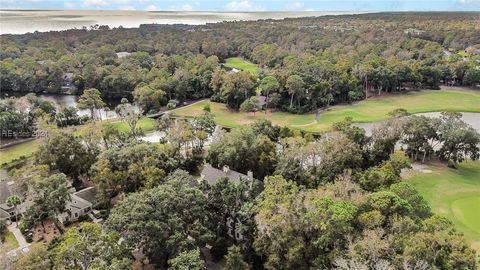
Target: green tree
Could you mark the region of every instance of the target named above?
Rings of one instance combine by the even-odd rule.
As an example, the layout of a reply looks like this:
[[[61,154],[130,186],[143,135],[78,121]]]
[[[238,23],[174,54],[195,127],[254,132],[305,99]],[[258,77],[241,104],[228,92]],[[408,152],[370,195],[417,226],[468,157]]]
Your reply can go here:
[[[463,79],[463,83],[464,85],[473,86],[480,84],[480,69],[476,68],[471,68],[467,70]]]
[[[232,169],[246,174],[249,170],[253,172],[255,178],[262,179],[266,174],[264,173],[273,171],[276,163],[276,149],[274,145],[268,137],[257,134],[251,126],[244,126],[226,134],[211,144],[206,159],[213,167],[220,168],[226,165]],[[264,163],[260,164],[261,160]]]
[[[205,267],[205,263],[202,259],[200,255],[200,251],[197,247],[197,249],[193,249],[189,251],[186,251],[182,252],[174,258],[168,261],[169,265],[170,265],[168,269],[171,270],[202,270],[206,269]]]
[[[431,118],[423,116],[414,116],[416,115],[410,117],[404,129],[404,133],[402,137],[402,142],[407,146],[406,152],[412,159],[416,160],[420,160],[424,162],[434,154],[434,148],[433,148],[438,141],[438,137],[437,130],[440,124],[440,120],[437,118]]]
[[[413,208],[413,213],[416,217],[423,218],[429,218],[432,214],[430,207],[428,203],[418,192],[413,186],[406,182],[395,183],[395,184],[391,185],[389,189],[395,193],[401,198],[407,201]]]
[[[21,253],[21,254],[13,266],[13,270],[41,270],[52,269],[53,264],[50,257],[50,253],[48,252],[47,247],[43,244],[34,244],[29,247],[29,253]]]
[[[140,247],[146,256],[159,268],[166,267],[169,260],[176,257],[181,253],[199,247],[203,247],[208,240],[213,236],[206,227],[207,216],[205,211],[206,201],[205,195],[198,189],[179,181],[174,181],[154,188],[129,195],[114,207],[107,221],[107,227],[119,233],[130,247]]]
[[[239,247],[234,245],[235,246],[231,246],[228,250],[228,253],[225,258],[225,270],[248,270],[249,268],[248,264],[244,261]]]
[[[18,225],[18,205],[22,204],[21,203],[21,199],[17,196],[13,195],[14,196],[9,196],[6,201],[7,206],[15,208],[14,209],[15,213],[15,217],[16,225]]]
[[[130,135],[134,138],[138,135],[137,126],[138,123],[141,118],[142,112],[140,111],[131,104],[129,103],[127,99],[123,98],[120,104],[115,108],[115,112],[119,115],[122,120],[122,121],[126,123],[129,129]]]
[[[245,243],[253,239],[249,239],[247,234],[244,239],[237,237],[241,226],[247,226],[247,224],[240,224],[241,215],[240,213],[243,205],[252,200],[258,195],[259,184],[248,179],[241,179],[236,183],[232,182],[227,178],[223,178],[211,185],[207,183],[203,183],[203,190],[207,198],[207,209],[210,221],[208,226],[215,234],[215,238],[213,242],[211,252],[214,259],[221,259],[227,252],[228,243],[232,241],[236,243]]]
[[[305,84],[303,80],[300,76],[296,75],[292,75],[288,77],[288,78],[285,86],[289,93],[291,97],[290,102],[290,108],[292,108],[293,104],[294,97],[296,97],[297,101],[301,99],[299,98],[304,94],[304,90]]]
[[[266,96],[266,108],[270,108],[269,107],[270,94],[276,92],[280,89],[280,85],[276,78],[273,76],[265,76],[261,81],[259,87],[264,95]],[[265,114],[267,114],[267,110],[265,110]]]
[[[236,73],[227,74],[224,76],[223,83],[220,90],[221,94],[221,97],[224,101],[229,107],[234,109],[238,109],[243,102],[251,96],[255,94],[254,82],[251,76],[248,72],[241,71]]]
[[[115,259],[120,260],[131,257],[123,243],[119,244],[120,237],[117,233],[107,232],[103,231],[99,224],[83,223],[80,226],[71,228],[61,237],[57,243],[53,244],[52,257],[55,265],[55,269],[87,269],[99,267],[103,269],[107,268]],[[130,259],[130,266],[132,262]]]
[[[86,89],[80,97],[78,101],[78,105],[77,105],[79,109],[86,109],[90,110],[91,115],[92,119],[96,119],[95,115],[95,111],[103,108],[107,105],[102,100],[100,91],[94,88],[89,88],[91,89]],[[101,116],[100,114],[100,118],[101,120]]]
[[[152,187],[157,185],[163,181],[165,176],[179,166],[179,161],[166,149],[160,145],[140,143],[123,146],[121,149],[112,148],[105,151],[99,156],[97,161],[92,165],[91,172],[93,176],[92,180],[95,184],[102,199],[107,203],[113,197],[122,192],[134,192],[145,186]]]
[[[405,243],[404,258],[408,261],[423,260],[434,267],[441,270],[454,269],[476,269],[478,265],[475,258],[475,251],[468,246],[463,236],[454,229],[452,222],[443,217],[433,216],[423,221],[419,232],[408,238]],[[455,254],[462,254],[460,257]]]
[[[25,223],[29,224],[33,227],[38,221],[40,221],[45,233],[44,220],[48,218],[53,219],[54,223],[61,233],[63,233],[63,227],[58,218],[60,214],[64,213],[66,209],[66,203],[71,200],[68,186],[67,177],[63,174],[55,174],[43,179],[34,186],[35,194],[33,198],[33,203],[28,209],[25,215]]]
[[[480,156],[480,149],[478,146],[480,142],[480,134],[470,126],[461,120],[461,114],[455,113],[442,113],[440,125],[438,127],[438,139],[442,144],[440,148],[436,153],[441,160],[452,162],[453,167],[457,167],[458,162],[461,162],[468,157],[473,160],[477,160]]]
[[[70,133],[59,132],[61,133],[50,133],[50,136],[45,138],[43,142],[41,143],[38,151],[34,155],[36,164],[48,165],[53,170],[57,170],[75,178],[87,172],[92,164],[95,162],[98,152],[98,148],[88,149],[86,145],[82,143],[81,138]]]
[[[142,86],[137,86],[133,92],[134,101],[136,105],[137,105],[141,108],[143,112],[157,112],[160,110],[161,106],[165,104],[165,97],[166,93],[162,90],[153,88],[149,85],[144,85]]]
[[[248,113],[251,112],[253,112],[255,116],[256,109],[257,111],[256,105],[252,100],[252,99],[248,98],[250,99],[246,99],[240,106],[240,111]]]

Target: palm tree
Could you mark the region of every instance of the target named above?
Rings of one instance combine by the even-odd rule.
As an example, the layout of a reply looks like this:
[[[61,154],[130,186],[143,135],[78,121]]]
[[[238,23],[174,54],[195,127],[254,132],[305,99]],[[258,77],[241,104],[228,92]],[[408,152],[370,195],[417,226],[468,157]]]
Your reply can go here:
[[[7,206],[12,207],[14,207],[15,215],[16,226],[18,226],[18,212],[17,206],[21,204],[21,199],[17,196],[13,195],[8,197],[6,202]]]

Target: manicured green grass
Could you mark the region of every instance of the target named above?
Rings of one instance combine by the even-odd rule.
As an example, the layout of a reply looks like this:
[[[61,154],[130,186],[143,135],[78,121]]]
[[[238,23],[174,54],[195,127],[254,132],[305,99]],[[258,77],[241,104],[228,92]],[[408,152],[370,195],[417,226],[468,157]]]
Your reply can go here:
[[[453,221],[459,231],[463,232],[476,250],[480,253],[480,168],[480,161],[466,161],[460,165],[459,169],[452,169],[443,164],[435,164],[431,165],[432,173],[417,173],[407,180],[417,188],[417,189],[430,204],[434,212],[448,218]]]
[[[38,148],[39,145],[37,140],[33,140],[9,147],[4,149],[0,149],[0,164],[8,163],[15,159],[19,158],[22,156],[28,157],[32,155]]]
[[[255,116],[251,113],[247,113],[237,112],[227,109],[224,104],[210,102],[211,110],[215,115],[215,119],[219,125],[231,127],[235,127],[255,121],[256,119],[265,118],[270,119],[273,123],[299,129],[310,132],[321,132],[329,130],[334,122],[342,121],[347,116],[352,117],[355,122],[373,122],[389,118],[388,113],[397,108],[402,108],[406,109],[411,113],[442,111],[480,112],[480,91],[472,91],[451,88],[447,90],[427,90],[370,99],[350,105],[344,105],[334,106],[327,110],[320,113],[320,122],[315,122],[315,114],[309,114],[297,115],[284,112],[275,112],[265,115],[264,112],[257,112]],[[203,106],[210,101],[205,100],[189,106],[180,108],[175,110],[176,114],[181,116],[190,117],[202,113]]]
[[[242,70],[247,71],[253,74],[256,74],[258,68],[256,64],[250,62],[242,58],[238,57],[227,58],[226,61],[225,66]]]
[[[8,163],[17,158],[24,156],[28,157],[32,155],[39,147],[39,140],[33,140],[3,149],[0,149],[0,164]],[[142,118],[137,125],[138,128],[141,128],[144,132],[148,132],[154,130],[155,126],[155,120],[148,118]],[[96,124],[98,126],[107,124],[109,122],[121,131],[125,132],[129,130],[128,126],[126,123],[116,120],[115,122],[107,121],[97,121]],[[87,125],[83,125],[81,126],[69,127],[69,129],[78,135],[82,134]]]
[[[7,230],[6,229],[5,236],[5,244],[11,248],[11,249],[15,249],[19,247],[19,245],[13,233]]]
[[[140,129],[141,129],[145,132],[152,131],[155,129],[155,119],[147,118],[141,118],[137,124],[137,128]],[[115,122],[113,122],[112,125],[120,131],[123,132],[128,132],[129,130],[129,128],[127,124],[123,122],[119,121]]]

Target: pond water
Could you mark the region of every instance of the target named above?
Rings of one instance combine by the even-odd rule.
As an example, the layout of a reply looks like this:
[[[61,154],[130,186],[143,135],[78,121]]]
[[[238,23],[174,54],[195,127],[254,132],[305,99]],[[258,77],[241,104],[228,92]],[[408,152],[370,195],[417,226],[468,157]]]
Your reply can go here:
[[[480,113],[464,112],[462,112],[462,120],[473,127],[476,131],[480,133]],[[353,125],[357,127],[359,127],[365,129],[366,133],[369,137],[372,133],[373,128],[380,124],[380,123],[384,121],[377,121],[379,122],[365,123],[354,123]],[[429,117],[440,117],[441,113],[439,112],[429,112],[425,113],[418,113],[414,115],[421,115]]]
[[[163,138],[166,136],[165,132],[161,131],[156,131],[145,134],[144,136],[140,137],[140,139],[144,141],[153,143],[157,143]],[[222,135],[222,129],[220,126],[216,126],[214,131],[212,135],[208,137],[208,138],[204,145],[209,145],[217,138]]]
[[[56,105],[57,109],[68,107],[77,107],[78,103],[79,97],[78,95],[73,95],[51,94],[45,94],[35,94],[44,99],[52,102]],[[101,109],[95,112],[97,116],[101,116],[101,119],[109,119],[117,117],[117,115],[113,109],[120,103],[120,99],[104,99],[104,101],[107,105],[107,109]],[[12,96],[16,97],[20,97],[24,96],[29,93],[9,92],[2,92],[1,98],[12,97]],[[78,110],[78,115],[81,116],[87,115],[90,116],[90,110]]]

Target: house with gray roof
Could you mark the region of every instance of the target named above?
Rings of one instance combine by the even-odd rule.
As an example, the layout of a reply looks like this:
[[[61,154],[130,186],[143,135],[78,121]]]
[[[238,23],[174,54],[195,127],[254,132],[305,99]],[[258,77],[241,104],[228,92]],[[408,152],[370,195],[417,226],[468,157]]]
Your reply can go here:
[[[8,181],[2,180],[0,182],[0,220],[4,221],[9,220],[11,216],[15,214],[14,212],[14,208],[7,205],[7,199],[12,195],[10,186],[9,185]]]
[[[200,182],[204,180],[208,182],[208,184],[212,185],[216,184],[219,180],[223,178],[227,178],[231,182],[236,184],[240,183],[241,179],[246,179],[249,183],[250,189],[253,189],[256,184],[260,184],[261,182],[253,178],[253,173],[249,170],[246,175],[232,170],[227,166],[225,166],[221,169],[217,169],[213,167],[209,164],[206,164],[201,172],[201,177],[197,180]],[[228,235],[238,241],[245,239],[239,230],[242,224],[239,219],[235,220],[230,218],[228,218],[226,222],[228,229]]]
[[[222,178],[227,178],[232,182],[236,184],[240,183],[240,179],[242,178],[248,180],[253,180],[253,174],[250,170],[246,175],[235,171],[230,169],[228,166],[224,166],[221,170],[213,167],[209,164],[206,164],[203,169],[199,181],[206,180],[210,185],[214,185],[216,183]]]
[[[7,200],[9,196],[16,195],[13,191],[15,183],[12,181],[0,180],[0,220],[7,221],[12,219],[10,218],[16,214],[16,213],[21,214],[25,213],[32,203],[31,198],[27,200],[17,195],[23,202],[15,208],[15,207],[7,205]]]
[[[62,90],[67,91],[76,90],[76,88],[73,82],[74,73],[72,72],[66,72],[63,77],[63,81],[62,86],[61,85]]]
[[[81,217],[89,214],[97,203],[97,195],[95,187],[89,187],[70,194],[70,201],[67,202],[65,207],[66,211],[59,216],[59,220],[64,223],[67,222],[72,222],[76,221]]]

